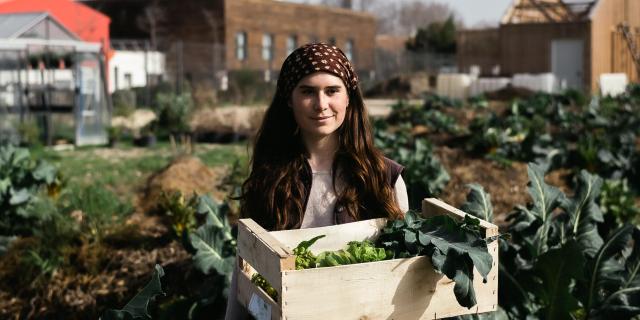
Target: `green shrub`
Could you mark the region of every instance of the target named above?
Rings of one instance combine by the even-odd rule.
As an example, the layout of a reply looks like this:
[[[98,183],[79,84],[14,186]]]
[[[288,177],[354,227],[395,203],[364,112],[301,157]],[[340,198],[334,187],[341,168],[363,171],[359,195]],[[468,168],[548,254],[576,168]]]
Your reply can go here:
[[[0,235],[10,235],[14,234],[29,235],[38,222],[49,217],[51,213],[43,210],[37,210],[37,205],[40,197],[44,196],[44,191],[48,191],[53,197],[62,183],[61,178],[56,168],[51,164],[41,160],[37,161],[33,159],[28,149],[16,147],[12,145],[2,145],[0,149]]]
[[[161,128],[165,129],[172,134],[190,132],[189,121],[193,107],[193,101],[190,93],[175,94],[171,92],[169,93],[160,93],[156,96],[157,106],[157,113],[159,117],[158,123]]]
[[[68,215],[73,215],[76,220],[80,223],[82,230],[91,240],[98,241],[102,240],[111,227],[119,223],[127,216],[131,213],[133,209],[130,203],[123,202],[118,198],[116,194],[101,186],[92,185],[90,186],[76,186],[64,193],[60,198],[58,206],[63,214]]]
[[[113,108],[113,112],[112,116],[118,116],[127,117],[135,111],[136,107],[136,92],[131,90],[118,90],[113,92],[112,97]]]

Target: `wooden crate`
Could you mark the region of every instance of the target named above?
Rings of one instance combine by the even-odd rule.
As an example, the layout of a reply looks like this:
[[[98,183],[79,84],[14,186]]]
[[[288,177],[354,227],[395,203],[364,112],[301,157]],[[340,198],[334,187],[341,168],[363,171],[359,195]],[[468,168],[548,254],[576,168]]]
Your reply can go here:
[[[470,309],[463,307],[458,304],[453,292],[454,282],[448,278],[434,271],[428,257],[417,257],[322,268],[295,270],[295,256],[292,251],[300,242],[318,235],[326,235],[309,248],[315,255],[323,251],[344,249],[349,241],[375,238],[386,223],[386,219],[376,219],[326,227],[269,232],[250,219],[240,219],[238,234],[238,253],[241,271],[238,275],[238,300],[245,307],[262,309],[264,313],[270,313],[270,319],[430,319],[495,311],[497,307],[498,271],[498,240],[489,244],[488,249],[494,260],[487,283],[483,283],[480,274],[474,269],[474,286],[478,304]],[[424,216],[443,214],[458,218],[464,217],[465,213],[437,199],[424,199],[422,211]],[[251,274],[259,272],[278,292],[278,301],[274,301],[260,288],[251,283]],[[481,226],[485,231],[485,237],[498,235],[498,227],[481,219]]]

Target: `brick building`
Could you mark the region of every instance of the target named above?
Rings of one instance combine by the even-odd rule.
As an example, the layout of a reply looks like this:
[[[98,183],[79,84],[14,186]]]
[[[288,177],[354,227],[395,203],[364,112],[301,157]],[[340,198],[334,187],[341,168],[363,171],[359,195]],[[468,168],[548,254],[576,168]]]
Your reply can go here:
[[[92,0],[83,2],[110,16],[112,39],[149,39],[159,50],[167,53],[167,71],[178,78],[182,75],[191,82],[207,79],[215,80],[216,75],[245,70],[263,72],[270,69],[273,80],[285,58],[293,49],[307,42],[320,41],[337,44],[352,60],[360,76],[366,76],[374,67],[376,20],[372,15],[345,9],[292,3],[270,0],[184,0],[180,1],[160,0]]]

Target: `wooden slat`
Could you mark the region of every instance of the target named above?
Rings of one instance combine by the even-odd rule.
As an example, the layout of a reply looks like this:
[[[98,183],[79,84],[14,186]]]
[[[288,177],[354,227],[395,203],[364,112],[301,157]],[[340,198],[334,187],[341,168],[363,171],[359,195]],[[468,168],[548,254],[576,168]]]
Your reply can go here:
[[[248,274],[244,272],[239,272],[237,282],[238,280],[238,300],[240,304],[246,308],[248,308],[252,295],[256,295],[262,299],[266,302],[271,306],[272,314],[272,320],[281,319],[281,310],[280,305],[276,302],[265,292],[263,290],[252,283]]]
[[[453,291],[455,283],[446,277],[436,273],[427,257],[416,257],[334,267],[289,271],[283,273],[284,294],[282,303],[283,313],[288,319],[431,319],[459,315],[495,311],[497,307],[497,242],[490,244],[490,253],[494,259],[494,264],[488,276],[488,283],[483,283],[478,271],[474,270],[474,286],[478,304],[470,309],[462,307],[458,304]]]
[[[332,251],[344,249],[349,241],[361,241],[367,239],[375,239],[380,231],[386,224],[386,219],[382,218],[330,226],[314,228],[277,231],[270,233],[273,237],[284,245],[290,248],[295,248],[301,241],[308,240],[316,236],[325,235],[325,237],[318,240],[310,249],[314,254],[318,254],[324,251]]]
[[[281,280],[281,274],[283,270],[295,270],[295,257],[290,249],[283,245],[264,229],[251,219],[240,219],[238,225],[238,235],[237,248],[238,256],[251,265],[258,272],[275,288],[280,296],[282,291]]]
[[[460,219],[464,219],[467,214],[461,210],[449,205],[442,201],[438,199],[432,198],[425,198],[422,203],[422,212],[424,216],[430,216],[444,214],[456,218]],[[497,226],[491,223],[484,220],[480,219],[480,226],[485,229],[485,237],[491,237],[496,236],[499,234]]]

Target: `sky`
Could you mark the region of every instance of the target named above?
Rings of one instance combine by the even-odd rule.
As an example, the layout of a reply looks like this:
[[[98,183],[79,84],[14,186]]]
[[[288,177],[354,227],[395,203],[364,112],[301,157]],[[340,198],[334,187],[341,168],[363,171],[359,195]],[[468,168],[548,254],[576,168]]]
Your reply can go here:
[[[477,24],[488,25],[495,25],[497,26],[502,16],[505,12],[512,0],[422,0],[428,2],[433,1],[448,4],[457,12],[461,15],[466,26],[471,27],[479,25]],[[293,2],[321,2],[318,0],[286,0]],[[363,2],[368,0],[359,0]],[[397,1],[395,0],[386,0],[389,1]]]
[[[453,8],[461,15],[466,26],[472,26],[485,23],[497,25],[512,1],[513,0],[450,0],[446,1],[440,1],[440,2],[449,4]]]

